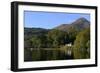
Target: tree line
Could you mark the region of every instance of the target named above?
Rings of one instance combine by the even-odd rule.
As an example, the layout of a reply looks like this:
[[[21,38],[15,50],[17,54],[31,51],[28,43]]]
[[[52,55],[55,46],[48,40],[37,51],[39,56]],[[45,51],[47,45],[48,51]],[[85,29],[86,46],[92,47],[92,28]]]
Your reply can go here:
[[[68,32],[59,30],[58,29],[54,29],[50,30],[47,34],[42,34],[38,36],[34,36],[34,35],[30,38],[29,39],[25,39],[24,44],[25,44],[25,48],[31,48],[29,47],[36,48],[46,48],[53,47],[53,48],[62,46],[66,44],[71,43],[73,44],[77,34],[78,33],[75,28],[71,28]]]

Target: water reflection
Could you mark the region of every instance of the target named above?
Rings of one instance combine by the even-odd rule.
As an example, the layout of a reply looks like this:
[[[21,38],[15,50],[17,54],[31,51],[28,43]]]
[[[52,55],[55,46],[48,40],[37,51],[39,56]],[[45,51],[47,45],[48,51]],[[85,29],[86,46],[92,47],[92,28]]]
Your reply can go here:
[[[28,49],[25,49],[24,52],[24,61],[43,61],[56,60],[64,60],[73,59],[73,55],[70,50],[69,52],[68,50],[68,53],[60,50],[58,49],[51,49],[43,48],[45,49],[41,48],[43,49],[30,49],[32,50]]]

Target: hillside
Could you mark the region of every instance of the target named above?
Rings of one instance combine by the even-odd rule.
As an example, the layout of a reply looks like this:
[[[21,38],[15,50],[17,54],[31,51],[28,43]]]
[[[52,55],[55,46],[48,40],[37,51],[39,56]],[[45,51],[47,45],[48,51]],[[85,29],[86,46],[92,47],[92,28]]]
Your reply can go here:
[[[66,31],[70,30],[71,27],[72,29],[72,27],[79,31],[79,30],[83,30],[84,29],[90,27],[90,22],[84,18],[80,18],[78,19],[73,22],[69,24],[61,24],[61,25],[54,28],[55,29]]]
[[[48,29],[38,28],[26,28],[25,26],[24,31],[24,35],[25,39],[31,38],[33,36],[42,36],[40,35],[44,34],[48,33],[49,30]]]

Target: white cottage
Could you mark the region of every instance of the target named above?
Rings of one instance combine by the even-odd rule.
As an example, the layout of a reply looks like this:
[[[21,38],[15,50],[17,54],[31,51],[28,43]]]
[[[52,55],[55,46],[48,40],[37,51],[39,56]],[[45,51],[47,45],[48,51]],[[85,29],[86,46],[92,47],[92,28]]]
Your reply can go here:
[[[69,44],[65,44],[65,46],[72,46],[72,44],[70,42]]]

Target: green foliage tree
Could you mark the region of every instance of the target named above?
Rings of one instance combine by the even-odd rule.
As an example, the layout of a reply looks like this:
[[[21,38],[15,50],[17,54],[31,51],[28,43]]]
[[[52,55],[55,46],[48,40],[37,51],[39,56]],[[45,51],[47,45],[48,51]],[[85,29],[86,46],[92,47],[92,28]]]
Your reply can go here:
[[[87,52],[87,58],[90,58],[90,40],[88,40],[87,44],[86,42]]]
[[[74,58],[79,59],[83,58],[81,59],[86,58],[87,58],[87,53],[88,55],[87,50],[87,48],[91,48],[89,47],[90,45],[89,46],[90,40],[90,28],[89,28],[87,29],[86,29],[80,32],[79,33],[76,37],[76,39],[74,43],[74,51],[73,49],[74,54]]]
[[[67,30],[69,37],[68,35],[69,39],[69,44],[71,42],[73,44],[76,38],[76,36],[78,32],[75,28],[76,27],[70,27],[68,31]]]
[[[24,41],[24,48],[30,48],[32,45],[32,43],[30,39],[28,39]]]
[[[39,35],[41,36],[36,36],[32,37],[31,42],[32,40],[32,47],[37,48],[42,48],[46,47],[47,42],[46,38],[47,39],[46,35]]]
[[[32,47],[37,48],[41,47],[41,40],[37,37],[32,37],[31,42],[32,40]]]
[[[49,44],[53,46],[51,47],[60,47],[60,45],[64,45],[66,42],[68,38],[67,39],[68,35],[67,32],[62,31],[55,29],[51,30],[53,31],[48,32],[47,36]]]

